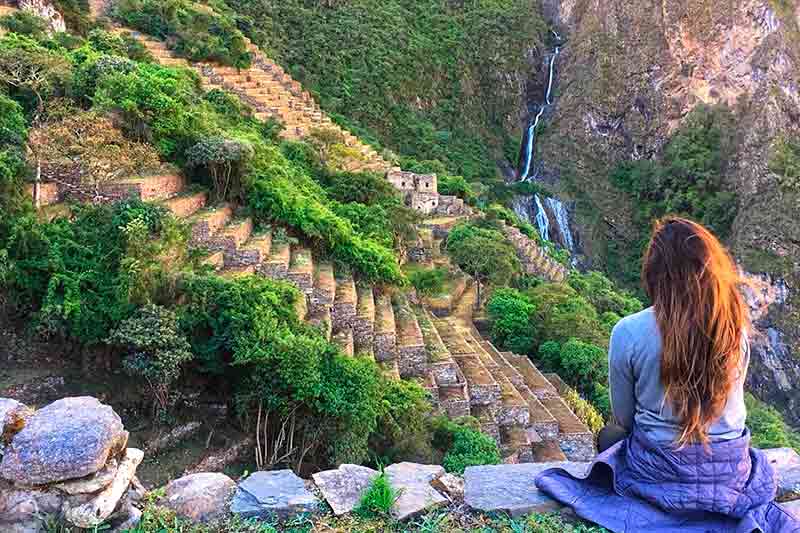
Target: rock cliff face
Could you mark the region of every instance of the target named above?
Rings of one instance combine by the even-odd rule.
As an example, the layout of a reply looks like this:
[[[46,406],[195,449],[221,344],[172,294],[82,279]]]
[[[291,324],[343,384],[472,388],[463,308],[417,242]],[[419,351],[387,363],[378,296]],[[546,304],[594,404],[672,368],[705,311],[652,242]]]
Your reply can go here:
[[[757,331],[751,385],[758,395],[779,407],[797,424],[800,418],[793,406],[800,402],[800,297],[800,225],[795,218],[799,199],[779,187],[777,176],[767,168],[778,138],[798,138],[800,127],[800,2],[787,0],[543,0],[545,15],[569,41],[561,54],[555,112],[539,140],[539,158],[565,198],[576,200],[579,207],[573,216],[589,263],[599,265],[606,243],[631,239],[631,203],[607,179],[609,169],[623,160],[657,157],[671,134],[695,105],[725,103],[734,113],[737,131],[736,146],[724,180],[737,191],[740,205],[730,244],[742,267],[760,280],[761,292],[777,296],[755,314]]]

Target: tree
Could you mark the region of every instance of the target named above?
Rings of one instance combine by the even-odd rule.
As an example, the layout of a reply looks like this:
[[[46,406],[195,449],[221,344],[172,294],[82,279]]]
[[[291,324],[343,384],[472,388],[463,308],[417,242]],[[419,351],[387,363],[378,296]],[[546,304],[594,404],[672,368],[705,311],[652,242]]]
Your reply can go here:
[[[490,298],[487,308],[491,322],[491,328],[492,339],[498,346],[519,354],[531,354],[535,347],[537,332],[535,323],[532,319],[536,308],[529,298],[521,292],[510,288],[502,288],[495,291]]]
[[[162,412],[166,412],[170,402],[170,387],[179,377],[182,366],[193,358],[189,342],[180,330],[177,315],[168,309],[149,303],[131,317],[125,320],[112,332],[107,341],[110,344],[124,347],[127,352],[123,364],[126,371],[131,375],[143,378],[147,381],[153,395],[156,409]]]
[[[32,93],[35,97],[38,112],[42,110],[44,103],[44,98],[55,90],[70,75],[70,64],[64,56],[54,51],[48,50],[31,38],[11,33],[0,39],[0,83],[12,87],[17,90]]]
[[[220,200],[227,199],[231,193],[238,193],[241,188],[241,181],[247,170],[254,154],[254,150],[251,144],[239,140],[229,139],[219,136],[212,136],[202,140],[189,149],[187,154],[188,164],[192,167],[205,169],[211,179],[216,198]]]
[[[470,223],[466,223],[458,226],[451,231],[446,242],[446,249],[452,260],[466,273],[473,277],[476,281],[478,294],[476,304],[476,309],[480,307],[482,300],[482,288],[484,284],[501,285],[508,284],[513,276],[520,271],[520,265],[513,247],[507,242],[502,234],[495,230],[482,228]]]
[[[596,310],[589,302],[568,285],[559,283],[544,283],[526,292],[536,307],[535,320],[539,328],[540,342],[553,341],[563,343],[572,338],[604,347],[608,345],[608,334],[605,326],[601,323]]]

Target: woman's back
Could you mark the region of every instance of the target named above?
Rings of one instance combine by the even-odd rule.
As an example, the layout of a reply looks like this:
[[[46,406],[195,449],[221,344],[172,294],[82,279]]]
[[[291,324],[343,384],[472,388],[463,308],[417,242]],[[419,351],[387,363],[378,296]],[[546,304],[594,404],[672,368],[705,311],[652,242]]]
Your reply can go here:
[[[665,398],[665,391],[661,377],[661,359],[663,343],[654,311],[652,307],[621,320],[613,330],[609,355],[609,380],[613,412],[617,422],[630,432],[634,424],[654,442],[665,444],[676,442],[682,431],[681,420],[676,417],[670,404]],[[745,428],[746,410],[744,402],[744,381],[749,360],[747,342],[742,340],[743,364],[739,377],[732,386],[724,409],[719,419],[708,428],[708,436],[711,441],[730,440],[741,436]]]

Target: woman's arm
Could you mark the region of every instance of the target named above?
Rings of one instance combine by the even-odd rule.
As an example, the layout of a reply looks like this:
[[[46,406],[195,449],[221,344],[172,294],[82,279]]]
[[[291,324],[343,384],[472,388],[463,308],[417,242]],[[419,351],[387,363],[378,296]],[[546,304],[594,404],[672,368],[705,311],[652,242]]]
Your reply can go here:
[[[635,382],[631,358],[632,344],[630,336],[621,324],[617,324],[612,332],[609,350],[609,385],[612,413],[616,422],[630,432],[633,428],[636,401],[635,396]]]

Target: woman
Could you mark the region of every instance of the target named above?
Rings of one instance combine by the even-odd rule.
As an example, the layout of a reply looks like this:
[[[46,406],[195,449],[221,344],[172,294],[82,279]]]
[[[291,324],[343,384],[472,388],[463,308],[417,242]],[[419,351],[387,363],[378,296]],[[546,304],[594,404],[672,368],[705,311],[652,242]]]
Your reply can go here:
[[[573,507],[577,514],[616,532],[760,532],[769,533],[800,531],[800,524],[773,502],[776,488],[772,469],[762,452],[750,449],[743,389],[749,361],[747,310],[739,290],[740,281],[735,264],[723,246],[706,228],[686,219],[670,217],[656,223],[644,260],[642,280],[654,306],[620,321],[612,332],[609,354],[609,375],[612,409],[617,425],[604,429],[599,436],[600,455],[581,479],[561,469],[546,470],[536,481],[539,488],[561,502]]]

